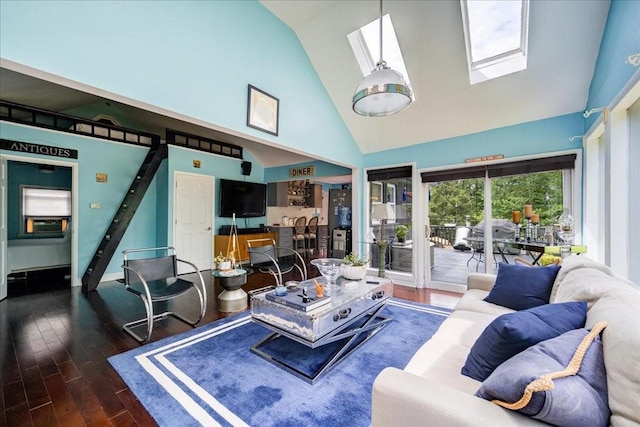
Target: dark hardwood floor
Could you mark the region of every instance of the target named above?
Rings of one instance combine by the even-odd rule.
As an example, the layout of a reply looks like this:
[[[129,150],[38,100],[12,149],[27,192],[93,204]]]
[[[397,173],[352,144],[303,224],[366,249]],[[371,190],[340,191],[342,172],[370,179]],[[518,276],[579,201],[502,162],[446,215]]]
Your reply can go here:
[[[109,363],[108,357],[139,346],[137,342],[121,329],[122,323],[144,317],[144,310],[139,299],[124,290],[122,284],[116,282],[102,283],[95,291],[85,295],[78,287],[10,298],[0,302],[0,362],[2,369],[0,379],[0,426],[152,426],[156,424]],[[458,301],[460,294],[395,285],[393,294],[399,298],[450,308]],[[231,314],[218,312],[217,295],[223,290],[207,270],[204,274],[209,298],[207,313],[201,325]],[[152,342],[191,329],[188,325],[170,318],[157,323],[153,331]],[[248,291],[270,285],[274,280],[268,275],[252,274],[244,288]],[[196,294],[184,298],[176,309],[197,314]],[[314,267],[310,266],[310,278],[318,275]]]

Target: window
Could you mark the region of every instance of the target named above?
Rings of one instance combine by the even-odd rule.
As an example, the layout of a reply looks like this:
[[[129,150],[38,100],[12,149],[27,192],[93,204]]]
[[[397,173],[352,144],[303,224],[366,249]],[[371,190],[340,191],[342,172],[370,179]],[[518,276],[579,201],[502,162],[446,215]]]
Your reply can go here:
[[[71,216],[71,190],[31,187],[22,186],[22,217],[24,226],[23,231],[27,234],[61,233],[67,230],[68,221]]]
[[[529,0],[461,0],[462,17],[470,79],[470,83],[474,84],[527,69],[528,23]]]
[[[350,34],[349,33],[348,38],[364,77],[370,74],[374,69],[380,58],[380,35],[379,18]],[[387,14],[383,16],[383,51],[384,59],[388,67],[402,74],[408,86],[411,88],[411,83],[409,77],[390,16]]]

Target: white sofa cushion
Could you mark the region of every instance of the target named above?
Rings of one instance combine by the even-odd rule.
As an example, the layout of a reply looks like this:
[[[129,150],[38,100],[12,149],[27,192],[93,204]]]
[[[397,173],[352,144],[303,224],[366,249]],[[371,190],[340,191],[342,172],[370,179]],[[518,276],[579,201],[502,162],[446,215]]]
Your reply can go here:
[[[640,287],[619,276],[608,267],[586,257],[574,255],[566,259],[558,275],[559,283],[554,284],[552,295],[552,302],[579,301],[587,301],[589,306],[585,328],[589,329],[598,321],[608,321],[608,326],[602,335],[608,386],[609,404],[612,414],[610,422],[612,426],[640,425]]]
[[[482,313],[455,310],[445,321],[431,339],[424,344],[414,355],[405,368],[406,371],[431,380],[440,382],[455,389],[473,394],[480,386],[479,382],[461,374],[461,369],[471,348],[478,337],[495,316]]]
[[[608,291],[618,289],[627,289],[629,285],[636,288],[638,286],[620,276],[614,272],[607,266],[599,263],[585,256],[573,255],[564,260],[562,266],[557,275],[552,290],[550,297],[550,302],[583,301],[587,301],[590,307],[595,300]]]
[[[609,401],[609,406],[612,413],[610,423],[614,426],[640,426],[640,290],[629,289],[625,291],[611,292],[606,294],[593,304],[587,315],[586,328],[590,328],[596,323],[603,320],[607,321],[608,325],[602,335]]]
[[[483,300],[489,292],[487,291],[476,289],[471,289],[466,292],[459,301],[454,310],[455,311],[468,311],[489,314],[495,317],[504,314],[513,312],[514,310],[502,306],[487,302]]]

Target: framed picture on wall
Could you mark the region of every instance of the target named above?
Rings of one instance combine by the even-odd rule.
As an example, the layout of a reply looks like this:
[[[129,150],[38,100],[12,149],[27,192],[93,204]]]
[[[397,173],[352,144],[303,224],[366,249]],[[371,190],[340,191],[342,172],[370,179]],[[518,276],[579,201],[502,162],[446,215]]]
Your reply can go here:
[[[249,84],[248,87],[247,126],[278,136],[279,112],[279,99],[274,97],[267,93]]]

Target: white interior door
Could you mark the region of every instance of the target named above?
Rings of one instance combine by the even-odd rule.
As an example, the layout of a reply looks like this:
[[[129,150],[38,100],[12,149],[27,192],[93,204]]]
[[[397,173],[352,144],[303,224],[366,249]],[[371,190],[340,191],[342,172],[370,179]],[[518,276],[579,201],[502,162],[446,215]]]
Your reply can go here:
[[[208,270],[212,268],[213,256],[213,212],[214,190],[214,176],[200,175],[176,172],[174,178],[175,183],[174,194],[174,244],[179,258],[193,263],[201,270]],[[180,274],[190,271],[189,267],[183,264],[180,268]]]
[[[7,160],[0,156],[0,226],[0,300],[7,298],[7,241],[7,212],[7,194],[6,190],[7,178],[6,174],[7,166]]]

